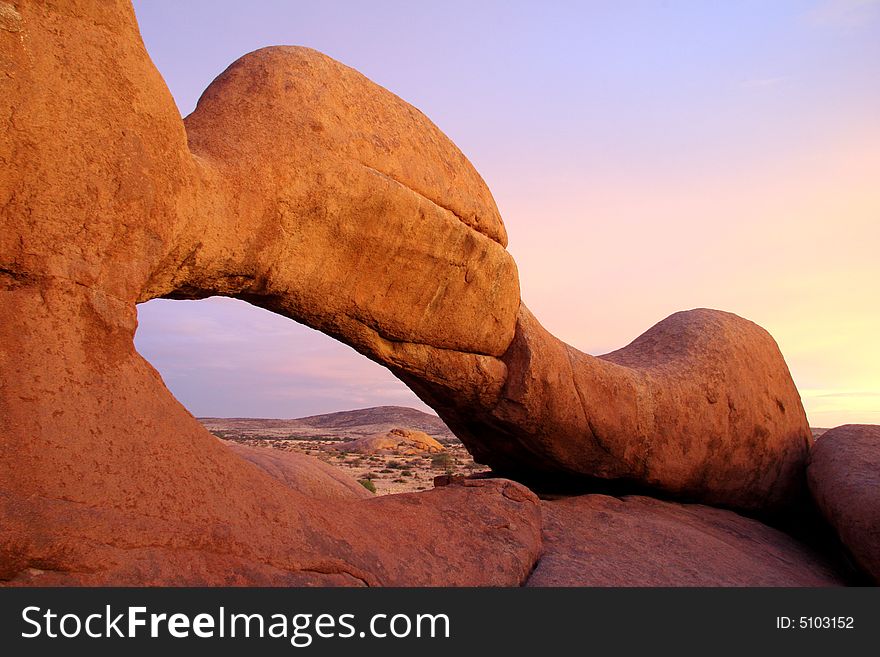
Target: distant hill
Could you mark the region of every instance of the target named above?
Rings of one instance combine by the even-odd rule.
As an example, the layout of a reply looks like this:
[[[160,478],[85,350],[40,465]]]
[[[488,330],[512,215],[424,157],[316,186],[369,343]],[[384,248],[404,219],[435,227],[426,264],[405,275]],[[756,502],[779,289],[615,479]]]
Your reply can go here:
[[[380,406],[291,419],[247,418],[227,418],[205,417],[198,419],[205,427],[220,437],[231,439],[242,438],[309,439],[353,440],[398,428],[419,430],[446,444],[459,441],[438,417],[409,407],[391,406]]]
[[[409,407],[391,406],[380,406],[305,417],[296,420],[309,426],[324,428],[342,428],[392,424],[418,429],[427,432],[422,426],[437,430],[449,431],[446,426],[439,417]]]

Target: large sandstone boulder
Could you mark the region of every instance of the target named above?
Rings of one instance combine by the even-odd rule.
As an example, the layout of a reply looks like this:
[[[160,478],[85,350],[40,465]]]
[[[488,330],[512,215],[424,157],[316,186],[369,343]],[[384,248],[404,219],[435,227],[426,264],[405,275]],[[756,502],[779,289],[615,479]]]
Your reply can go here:
[[[818,507],[859,566],[880,585],[880,425],[845,425],[827,431],[818,439],[811,452],[808,474],[809,486]]]
[[[413,376],[402,376],[430,404],[473,453],[475,460],[514,477],[558,479],[560,475],[615,479],[665,491],[687,500],[757,511],[776,511],[805,497],[804,467],[811,437],[800,398],[776,343],[768,333],[750,321],[728,313],[703,309],[673,314],[621,350],[599,357],[587,356],[554,337],[522,306],[518,315],[515,339],[501,358],[506,370],[505,382],[493,405],[449,405],[449,399]]]
[[[328,499],[345,500],[369,498],[373,495],[356,480],[349,476],[345,472],[311,456],[291,451],[246,445],[230,441],[224,441],[225,445],[237,455],[253,464],[288,487],[315,499]]]
[[[220,294],[241,298],[322,330],[390,368],[438,411],[482,461],[513,473],[531,471],[626,480],[695,499],[760,510],[779,508],[797,496],[809,436],[805,416],[783,360],[770,336],[749,322],[714,310],[676,314],[622,351],[600,358],[588,357],[548,335],[520,302],[516,266],[507,251],[505,229],[488,189],[464,156],[424,115],[351,69],[307,48],[267,48],[241,58],[211,84],[185,125],[142,44],[129,2],[83,2],[3,4],[0,54],[6,74],[0,78],[0,358],[0,578],[27,583],[230,583],[516,584],[527,574],[539,547],[537,501],[523,489],[502,481],[377,501],[316,502],[242,460],[208,434],[168,392],[157,373],[133,349],[137,303],[157,297],[194,298]]]
[[[700,505],[684,505],[636,496],[618,498],[601,495],[587,495],[542,503],[544,523],[544,553],[529,581],[528,586],[836,586],[844,583],[828,564],[808,548],[782,532],[732,512]]]
[[[405,455],[412,455],[438,453],[446,450],[444,446],[426,433],[415,430],[396,428],[387,432],[365,437],[344,443],[337,448],[342,451],[364,454],[391,453]]]

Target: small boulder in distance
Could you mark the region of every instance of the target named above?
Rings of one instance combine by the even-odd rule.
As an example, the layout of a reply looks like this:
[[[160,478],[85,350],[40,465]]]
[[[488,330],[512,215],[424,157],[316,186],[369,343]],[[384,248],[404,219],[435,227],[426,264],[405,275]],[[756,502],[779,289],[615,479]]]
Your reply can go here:
[[[432,454],[445,451],[444,446],[429,435],[421,431],[402,428],[396,428],[384,433],[377,434],[345,443],[338,448],[342,451],[364,454],[375,454],[379,453],[407,455]]]

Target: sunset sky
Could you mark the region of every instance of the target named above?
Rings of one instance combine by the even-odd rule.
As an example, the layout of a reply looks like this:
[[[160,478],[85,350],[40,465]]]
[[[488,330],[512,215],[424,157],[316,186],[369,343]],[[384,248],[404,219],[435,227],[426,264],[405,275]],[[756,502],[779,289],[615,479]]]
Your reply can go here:
[[[775,336],[798,385],[812,425],[827,427],[849,422],[880,422],[880,0],[693,2],[346,2],[142,0],[134,2],[146,46],[185,116],[192,110],[202,90],[237,57],[265,45],[292,44],[311,46],[355,68],[422,110],[464,151],[487,182],[503,215],[519,270],[524,301],[551,332],[588,353],[601,354],[624,345],[658,321],[678,310],[704,306],[731,311],[759,323]],[[213,299],[199,302],[153,301],[139,307],[138,350],[158,369],[175,395],[196,415],[288,417],[382,404],[423,405],[387,371],[324,335],[236,300]]]

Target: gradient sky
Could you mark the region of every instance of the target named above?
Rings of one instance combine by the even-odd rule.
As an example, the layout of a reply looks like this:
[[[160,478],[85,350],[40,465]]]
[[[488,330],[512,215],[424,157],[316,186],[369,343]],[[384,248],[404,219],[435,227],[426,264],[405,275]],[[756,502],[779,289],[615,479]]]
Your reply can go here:
[[[702,306],[728,310],[758,322],[775,336],[791,369],[813,427],[880,420],[880,2],[874,0],[697,2],[310,2],[145,0],[134,2],[146,46],[185,116],[211,80],[240,55],[266,45],[295,44],[314,47],[357,69],[425,112],[469,157],[491,188],[505,221],[520,272],[523,299],[549,330],[586,352],[600,354],[622,346],[674,311]],[[288,417],[380,404],[423,405],[387,371],[321,334],[235,300],[213,299],[199,302],[152,301],[139,307],[138,350],[156,366],[175,395],[196,415]]]

